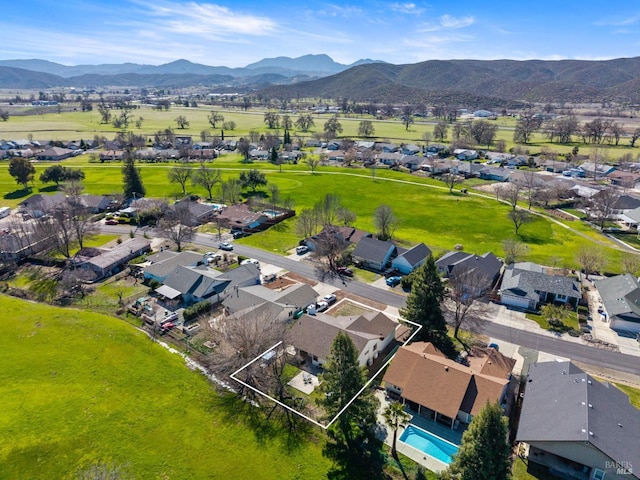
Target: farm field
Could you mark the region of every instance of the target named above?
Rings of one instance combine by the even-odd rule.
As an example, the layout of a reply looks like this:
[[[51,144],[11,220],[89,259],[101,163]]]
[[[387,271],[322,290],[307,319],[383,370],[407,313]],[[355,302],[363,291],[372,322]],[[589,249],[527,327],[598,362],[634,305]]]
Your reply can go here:
[[[141,478],[201,479],[210,478],[265,479],[325,478],[329,465],[321,455],[322,440],[298,436],[294,441],[272,423],[268,432],[249,425],[237,404],[217,394],[203,376],[187,369],[182,359],[156,344],[121,320],[89,312],[51,307],[0,295],[0,304],[5,312],[0,347],[3,357],[0,367],[0,396],[4,401],[0,416],[0,470],[2,478],[73,479],[93,465],[104,464],[118,468],[122,478]]]

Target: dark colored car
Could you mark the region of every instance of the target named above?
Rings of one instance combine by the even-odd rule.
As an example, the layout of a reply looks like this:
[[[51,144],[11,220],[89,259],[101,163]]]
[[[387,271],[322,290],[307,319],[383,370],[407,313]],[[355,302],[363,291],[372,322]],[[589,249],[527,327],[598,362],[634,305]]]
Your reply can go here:
[[[105,221],[106,226],[107,225],[118,225],[118,221],[113,219],[109,219]]]
[[[352,277],[353,275],[353,271],[350,269],[346,267],[339,267],[337,268],[337,272],[339,275],[343,275],[348,277]]]
[[[389,278],[395,276],[399,276],[400,272],[397,268],[389,268],[384,271],[384,276],[385,278]]]

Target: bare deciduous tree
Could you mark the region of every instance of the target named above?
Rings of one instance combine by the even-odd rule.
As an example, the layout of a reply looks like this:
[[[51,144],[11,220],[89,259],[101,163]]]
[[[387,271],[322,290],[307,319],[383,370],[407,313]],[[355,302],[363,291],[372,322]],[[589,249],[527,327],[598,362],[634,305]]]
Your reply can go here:
[[[203,187],[207,192],[209,200],[212,198],[212,193],[213,189],[221,180],[221,173],[219,169],[215,169],[207,168],[203,165],[198,169],[196,170],[193,176],[192,181],[193,184]]]
[[[223,203],[230,205],[233,205],[239,202],[242,191],[242,183],[237,179],[230,179],[221,183],[221,190]]]
[[[301,211],[297,216],[296,232],[301,236],[305,238],[311,237],[316,231],[318,227],[318,219],[317,210],[315,209],[306,208]]]
[[[613,217],[616,211],[616,207],[620,199],[619,193],[613,187],[608,187],[599,192],[591,197],[588,202],[589,214],[595,221],[602,231],[605,227],[607,222],[613,219]]]
[[[500,184],[497,191],[500,199],[507,202],[512,207],[512,211],[516,209],[520,194],[521,186],[516,183]]]
[[[451,173],[445,173],[439,178],[449,189],[450,194],[451,194],[455,185],[461,184],[464,180],[464,177]]]
[[[502,242],[502,248],[504,255],[504,263],[507,265],[517,262],[525,254],[527,249],[526,245],[519,241],[515,239],[507,239]]]
[[[621,256],[621,264],[623,273],[627,273],[631,274],[635,276],[640,272],[640,257],[636,254],[629,253]]]
[[[392,238],[398,223],[398,220],[390,206],[383,204],[374,211],[373,222],[378,231],[378,235],[381,240],[389,240]]]
[[[341,208],[341,199],[339,195],[330,193],[325,195],[322,200],[314,205],[314,209],[316,210],[320,225],[335,225],[337,218],[339,209]]]
[[[595,273],[603,269],[608,260],[604,250],[595,245],[584,245],[577,250],[576,259],[581,266],[588,280],[590,274]]]
[[[167,176],[170,183],[176,183],[180,185],[182,192],[182,196],[186,196],[186,185],[189,180],[192,176],[193,172],[192,168],[185,165],[179,165],[173,167],[167,172]]]
[[[158,226],[164,237],[175,243],[178,251],[181,251],[183,246],[193,238],[194,231],[193,222],[188,206],[180,207],[177,204],[173,209],[168,209],[165,213],[164,217],[159,221]]]
[[[522,225],[526,223],[531,222],[533,219],[532,215],[527,211],[522,209],[513,209],[508,213],[508,217],[512,220],[515,228],[515,234],[518,235],[519,230]]]
[[[459,331],[464,322],[474,313],[479,313],[483,305],[479,300],[484,296],[484,292],[490,282],[482,272],[476,268],[458,268],[453,270],[449,278],[449,287],[447,297],[452,307],[452,319],[454,327],[454,336],[466,349],[467,347],[459,337]]]

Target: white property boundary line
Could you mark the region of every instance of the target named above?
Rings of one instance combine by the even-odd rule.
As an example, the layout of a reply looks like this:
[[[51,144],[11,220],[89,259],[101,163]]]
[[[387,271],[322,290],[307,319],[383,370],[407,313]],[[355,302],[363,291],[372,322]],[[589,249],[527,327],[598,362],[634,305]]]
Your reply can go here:
[[[354,396],[326,425],[319,422],[298,411],[256,388],[237,378],[236,375],[249,366],[261,358],[267,353],[273,350],[283,343],[280,341],[230,375],[230,378],[260,395],[270,400],[293,413],[301,417],[325,430],[329,428],[339,417],[373,381],[393,359],[395,355],[391,356],[387,361],[378,371]],[[416,327],[418,327],[400,347],[407,345],[413,338],[424,326],[407,320],[402,320]]]

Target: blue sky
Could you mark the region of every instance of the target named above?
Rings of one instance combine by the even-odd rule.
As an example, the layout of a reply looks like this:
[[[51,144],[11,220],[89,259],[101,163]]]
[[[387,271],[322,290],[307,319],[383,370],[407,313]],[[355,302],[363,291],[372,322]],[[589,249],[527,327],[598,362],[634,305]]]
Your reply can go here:
[[[40,58],[68,65],[131,62],[157,65],[182,58],[202,64],[238,67],[269,57],[326,53],[339,62],[348,64],[362,58],[378,59],[397,64],[418,62],[433,59],[605,59],[640,55],[640,0],[607,1],[581,0],[496,1],[465,0],[420,2],[406,1],[354,1],[350,2],[250,0],[221,1],[139,0],[13,0],[4,2],[0,19],[0,59]]]

